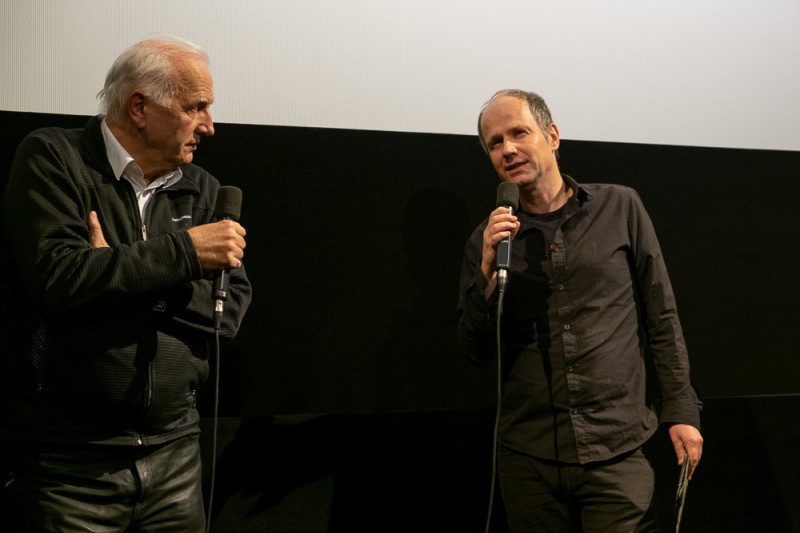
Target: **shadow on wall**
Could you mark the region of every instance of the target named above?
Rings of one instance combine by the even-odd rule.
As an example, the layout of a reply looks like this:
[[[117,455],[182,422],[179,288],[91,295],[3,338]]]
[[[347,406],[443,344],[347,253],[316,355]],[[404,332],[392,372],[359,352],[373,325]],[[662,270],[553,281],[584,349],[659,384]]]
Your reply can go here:
[[[363,533],[479,531],[474,525],[484,523],[490,467],[491,412],[442,412],[398,413],[387,415],[266,417],[254,419],[222,421],[221,443],[230,439],[219,458],[214,504],[213,531],[272,531],[306,533]]]
[[[383,345],[375,351],[377,376],[375,390],[377,410],[419,410],[434,406],[457,405],[457,398],[464,396],[463,388],[470,386],[469,376],[476,374],[462,354],[456,340],[458,284],[464,245],[471,230],[469,216],[462,201],[451,192],[441,188],[429,188],[416,193],[407,203],[402,219],[400,240],[405,258],[405,279],[410,282],[406,290],[399,292],[402,298],[386,304],[395,307],[389,331],[385,333]],[[477,391],[481,389],[475,381],[472,388]]]

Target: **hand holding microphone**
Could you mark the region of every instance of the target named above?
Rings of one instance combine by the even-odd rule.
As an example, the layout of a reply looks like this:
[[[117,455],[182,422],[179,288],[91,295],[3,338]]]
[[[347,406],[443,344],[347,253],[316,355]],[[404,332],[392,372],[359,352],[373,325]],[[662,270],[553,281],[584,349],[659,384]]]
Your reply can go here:
[[[491,213],[486,229],[484,229],[482,270],[487,279],[491,279],[493,272],[497,272],[498,289],[505,290],[511,259],[511,240],[518,227],[514,212],[518,209],[519,199],[519,188],[513,183],[503,182],[498,186],[497,193],[496,209]]]
[[[205,272],[236,268],[240,266],[246,244],[245,239],[246,231],[237,221],[240,215],[241,197],[241,190],[235,187],[224,186],[219,189],[214,216],[215,222],[193,227],[188,230],[190,236],[194,244],[200,265]]]
[[[230,269],[240,267],[246,243],[244,239],[246,232],[238,222],[241,209],[242,192],[239,188],[231,186],[223,186],[218,191],[214,214],[214,222],[189,229],[189,234],[193,241],[200,264],[204,271],[215,271],[211,296],[215,303],[215,328],[219,329],[224,303],[227,299],[227,293]]]

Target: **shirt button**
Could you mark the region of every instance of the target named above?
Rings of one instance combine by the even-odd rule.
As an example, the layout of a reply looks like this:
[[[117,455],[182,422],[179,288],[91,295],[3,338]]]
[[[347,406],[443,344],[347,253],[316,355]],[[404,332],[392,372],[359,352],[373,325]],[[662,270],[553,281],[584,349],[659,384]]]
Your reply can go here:
[[[565,324],[563,327],[564,330],[569,330],[571,329],[571,325],[569,324]]]
[[[559,284],[558,286],[557,284],[557,290],[559,291],[563,291],[565,287],[564,286],[563,284]]]
[[[574,367],[572,366],[568,366],[567,368],[568,372],[574,372]]]

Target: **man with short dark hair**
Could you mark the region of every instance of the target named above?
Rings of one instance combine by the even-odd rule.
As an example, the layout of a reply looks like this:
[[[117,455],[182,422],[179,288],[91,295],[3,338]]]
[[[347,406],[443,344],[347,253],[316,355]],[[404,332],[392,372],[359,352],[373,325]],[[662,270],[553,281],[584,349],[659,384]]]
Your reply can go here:
[[[472,235],[465,250],[461,282],[459,337],[469,355],[481,364],[495,357],[498,297],[496,267],[499,242],[513,238],[500,327],[504,384],[499,421],[498,472],[508,519],[513,532],[548,531],[644,532],[652,527],[653,470],[640,449],[660,425],[667,427],[680,465],[687,459],[693,471],[701,457],[700,403],[690,384],[688,357],[670,282],[653,226],[635,191],[618,185],[582,184],[560,172],[557,157],[561,136],[542,97],[519,89],[496,92],[480,111],[479,138],[501,180],[519,187],[519,210],[512,214],[507,207],[497,207]],[[651,355],[664,400],[659,417],[645,398],[645,354]]]

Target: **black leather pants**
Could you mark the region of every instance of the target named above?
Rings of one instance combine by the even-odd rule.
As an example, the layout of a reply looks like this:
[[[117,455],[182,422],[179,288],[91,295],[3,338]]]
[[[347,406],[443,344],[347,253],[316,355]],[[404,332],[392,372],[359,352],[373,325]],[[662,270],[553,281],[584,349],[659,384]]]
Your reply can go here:
[[[100,533],[125,532],[140,532],[201,533],[205,526],[204,507],[202,493],[202,472],[198,436],[194,434],[160,446],[136,447],[18,443],[10,448],[11,481],[4,489],[5,520],[2,530],[22,533],[51,532],[67,533],[91,531]]]

